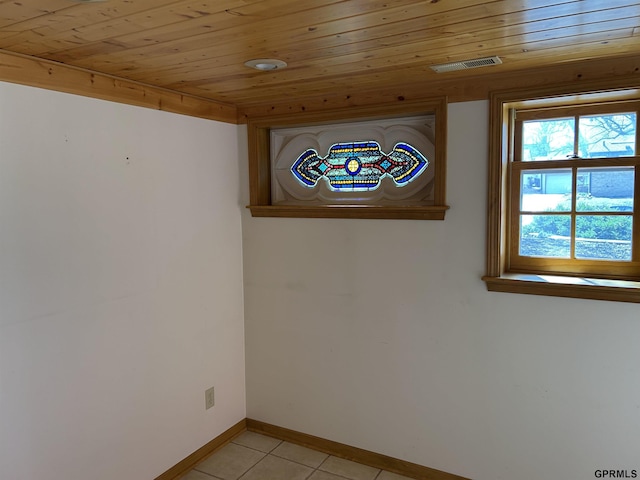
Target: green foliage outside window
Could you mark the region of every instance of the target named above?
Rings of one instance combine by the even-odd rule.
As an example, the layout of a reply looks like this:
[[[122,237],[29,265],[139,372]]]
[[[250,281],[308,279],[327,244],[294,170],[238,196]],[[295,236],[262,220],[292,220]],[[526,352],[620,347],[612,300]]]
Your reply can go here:
[[[632,235],[632,225],[631,216],[627,215],[620,216],[606,215],[592,215],[587,214],[577,216],[579,231],[577,236],[582,238],[612,240],[629,240]],[[532,236],[547,237],[555,235],[560,236],[569,236],[570,233],[567,228],[566,215],[534,215],[530,223],[522,226],[522,236]],[[576,209],[580,212],[597,212],[630,211],[632,207],[632,199],[601,199],[588,197],[578,199]],[[547,211],[567,212],[570,207],[571,199],[567,199]]]

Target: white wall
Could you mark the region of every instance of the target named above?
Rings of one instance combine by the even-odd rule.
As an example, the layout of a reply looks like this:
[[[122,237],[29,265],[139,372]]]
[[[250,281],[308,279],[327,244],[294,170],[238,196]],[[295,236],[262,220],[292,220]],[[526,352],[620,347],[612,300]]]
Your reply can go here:
[[[451,206],[445,222],[252,218],[243,213],[247,398],[249,417],[480,480],[590,479],[597,468],[640,469],[640,305],[495,293],[488,293],[480,277],[484,273],[488,106],[485,101],[449,105],[448,201]]]
[[[238,155],[235,126],[9,84],[0,84],[0,476],[3,480],[152,479],[245,417],[242,274]],[[203,391],[215,384],[217,406],[205,412]]]

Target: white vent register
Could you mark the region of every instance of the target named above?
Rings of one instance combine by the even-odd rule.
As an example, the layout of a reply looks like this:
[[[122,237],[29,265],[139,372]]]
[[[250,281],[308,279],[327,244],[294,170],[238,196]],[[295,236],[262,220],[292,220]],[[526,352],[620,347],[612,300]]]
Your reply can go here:
[[[497,55],[492,57],[488,57],[470,60],[433,65],[430,68],[436,72],[439,73],[468,69],[493,65],[502,64],[501,60]]]

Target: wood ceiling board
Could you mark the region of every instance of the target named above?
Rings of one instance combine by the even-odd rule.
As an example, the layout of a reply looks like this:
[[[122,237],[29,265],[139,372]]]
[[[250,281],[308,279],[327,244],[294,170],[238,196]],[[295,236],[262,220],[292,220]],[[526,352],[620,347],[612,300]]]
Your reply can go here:
[[[151,30],[140,33],[109,39],[127,50],[117,57],[119,61],[136,61],[140,59],[154,59],[160,61],[157,57],[185,54],[195,51],[194,58],[200,58],[200,54],[204,51],[212,58],[223,52],[227,56],[229,48],[244,49],[241,57],[246,59],[247,49],[256,50],[261,47],[265,52],[271,44],[285,49],[292,43],[290,31],[302,29],[310,34],[308,27],[299,24],[300,19],[312,19],[316,21],[334,21],[347,15],[358,15],[370,9],[381,8],[380,2],[368,2],[365,7],[340,2],[326,6],[327,0],[323,0],[324,6],[320,8],[310,8],[311,4],[297,0],[286,0],[293,1],[293,5],[282,9],[286,12],[276,16],[269,8],[269,17],[265,17],[266,12],[257,12],[239,17],[225,13],[216,23],[207,18],[206,30],[194,35],[192,30],[201,23],[193,21],[170,25],[171,32],[177,29],[175,41],[166,41],[167,32],[165,28]],[[52,59],[65,61],[71,58],[78,64],[92,68],[100,68],[101,62],[110,62],[113,58],[109,55],[91,54],[80,47],[69,51],[63,51],[52,54]],[[179,58],[179,62],[187,62],[189,58]]]
[[[39,39],[43,41],[54,41],[61,32],[65,32],[70,38],[75,38],[77,30],[87,25],[99,25],[154,8],[164,4],[173,4],[176,0],[150,0],[120,1],[116,3],[109,1],[91,4],[74,3],[70,0],[61,0],[57,2],[37,2],[48,7],[41,15],[35,15],[25,18],[15,17],[10,25],[0,25],[3,31],[21,34],[11,39],[12,43],[7,45],[16,45],[23,41],[31,39]],[[22,2],[21,9],[26,4],[31,5],[35,2]],[[3,5],[0,4],[0,12],[4,13]],[[53,8],[54,5],[61,5],[58,9]]]
[[[455,102],[487,99],[491,91],[515,88],[538,88],[543,85],[558,84],[584,85],[594,81],[600,81],[607,78],[610,88],[627,88],[631,83],[640,84],[640,55],[619,57],[608,57],[604,59],[591,60],[541,67],[532,75],[530,71],[518,70],[506,73],[487,74],[485,69],[475,69],[476,75],[470,76],[470,72],[463,72],[462,77],[452,78],[456,71],[427,82],[405,83],[401,86],[378,88],[374,90],[358,89],[346,94],[339,92],[327,92],[315,97],[291,97],[290,102],[254,102],[239,109],[239,120],[244,123],[247,118],[287,115],[293,112],[316,112],[330,110],[338,110],[355,106],[376,105],[389,105],[426,98],[446,96],[449,102]]]
[[[254,18],[264,18],[265,11],[254,10],[235,17],[240,26],[233,31],[225,24],[233,24],[231,17],[235,16],[218,10],[221,21],[213,22],[214,9],[205,10],[203,5],[187,8],[194,3],[182,1],[177,4],[185,7],[182,11],[170,6],[116,19],[82,27],[75,26],[69,33],[70,37],[68,45],[57,45],[59,36],[39,32],[32,33],[31,40],[23,38],[15,39],[10,42],[0,42],[2,48],[14,48],[21,53],[33,55],[45,55],[49,59],[66,62],[74,60],[76,65],[91,68],[100,68],[99,58],[90,63],[79,63],[78,60],[97,53],[110,54],[127,49],[135,48],[136,44],[116,33],[123,31],[134,30],[135,36],[143,42],[143,47],[152,44],[149,50],[136,51],[132,52],[135,58],[160,54],[164,52],[187,51],[193,48],[199,48],[204,42],[213,45],[226,45],[228,41],[214,37],[213,34],[202,37],[193,34],[194,29],[201,23],[208,28],[203,31],[222,30],[237,43],[238,36],[255,35],[255,32],[247,31],[247,27],[258,21]],[[423,2],[416,6],[386,8],[382,12],[378,11],[375,17],[366,14],[368,9],[374,10],[382,8],[384,4],[376,5],[377,2],[367,2],[362,6],[349,4],[350,10],[343,6],[344,2],[327,6],[324,0],[322,11],[332,13],[325,18],[317,10],[309,11],[310,2],[304,2],[306,8],[302,13],[313,19],[315,25],[319,25],[323,28],[334,25],[334,30],[341,32],[348,28],[350,22],[355,27],[359,24],[366,26],[381,22],[384,30],[389,28],[393,21],[415,17],[418,13],[429,11]],[[496,6],[494,1],[491,8],[481,5],[474,5],[477,1],[459,2],[454,16],[449,12],[442,14],[434,13],[445,18],[455,17],[455,21],[464,22],[476,19],[485,12],[491,15],[504,14],[522,6],[514,2],[514,7]],[[299,25],[299,15],[291,8],[282,7],[280,12],[274,5],[269,13],[271,17],[261,20],[259,33],[272,39],[273,31],[269,29],[269,19],[276,19],[275,32],[288,32],[291,30],[282,26]],[[194,38],[195,44],[191,46],[181,41],[165,46],[164,29],[168,24],[174,30],[178,24],[182,26],[177,34],[181,38]],[[87,44],[90,40],[84,32],[97,25],[109,30],[110,35],[102,35],[99,44]],[[436,17],[429,25],[429,31],[439,24]],[[162,42],[159,53],[154,52],[154,45]],[[165,19],[177,16],[181,21],[175,22]],[[34,40],[42,43],[39,48],[33,44]],[[237,2],[221,5],[232,7],[236,4]],[[69,51],[58,51],[67,47],[72,47]],[[466,3],[472,8],[461,8]],[[290,38],[288,43],[292,43],[296,38]],[[146,31],[141,24],[150,27]],[[118,61],[125,61],[126,57],[122,57]],[[256,1],[249,6],[256,7]],[[325,48],[321,44],[315,48]],[[583,4],[582,9],[589,8]],[[158,14],[159,9],[164,15]],[[559,10],[556,14],[564,13]]]
[[[269,44],[264,40],[250,38],[244,42],[237,42],[238,38],[248,33],[246,27],[230,28],[195,37],[190,37],[182,41],[130,49],[117,57],[120,62],[135,62],[138,69],[143,70],[160,65],[185,65],[190,62],[201,62],[208,59],[219,58],[219,50],[224,51],[227,57],[234,53],[245,59],[247,50],[257,51],[255,55],[265,57],[278,56],[289,62],[307,59],[312,52],[315,59],[319,56],[331,56],[400,44],[411,43],[416,40],[432,41],[444,35],[451,39],[454,25],[464,22],[464,34],[468,36],[476,29],[486,28],[486,20],[477,17],[487,8],[478,6],[468,9],[458,9],[460,19],[456,15],[454,24],[449,23],[455,19],[450,15],[441,15],[439,20],[431,16],[416,17],[418,10],[414,6],[393,8],[383,12],[377,11],[369,14],[363,11],[344,20],[347,24],[335,18],[337,13],[332,11],[330,17],[322,18],[317,11],[313,11],[313,19],[326,22],[300,26],[293,29],[284,29],[292,22],[287,18],[278,18],[276,22],[265,21],[260,23],[260,35],[269,39]],[[75,58],[75,64],[90,68],[101,69],[113,65],[113,55],[105,54],[79,60]],[[383,24],[367,28],[383,13],[385,20]],[[397,11],[401,11],[401,19],[391,21]],[[500,32],[491,27],[492,34],[500,36]],[[118,37],[118,46],[128,43]],[[55,56],[51,59],[63,61],[69,59]],[[456,45],[458,38],[453,38],[450,45]],[[325,26],[331,26],[331,32],[326,31]],[[362,22],[363,28],[354,28]],[[238,63],[235,57],[230,63]],[[127,73],[131,73],[131,68],[126,68]],[[424,4],[419,9],[425,11]],[[110,71],[115,75],[119,71]],[[489,12],[492,16],[497,12]]]
[[[269,73],[254,72],[251,77],[235,77],[222,81],[206,82],[193,86],[185,82],[170,86],[192,94],[229,101],[235,100],[239,104],[264,101],[273,101],[278,98],[290,98],[294,95],[305,96],[316,96],[326,92],[332,93],[337,91],[352,92],[357,89],[372,89],[383,85],[399,87],[406,83],[424,82],[427,86],[429,81],[446,78],[454,79],[469,75],[468,71],[437,74],[424,65],[420,64],[405,68],[395,68],[390,74],[383,69],[354,74],[342,74],[341,70],[334,66],[333,71],[316,79],[304,81],[304,75],[298,75],[295,70],[285,70],[281,72]],[[578,54],[588,58],[600,49],[607,53],[613,52],[610,46],[601,42],[613,40],[612,32],[606,32],[594,43],[581,44],[574,42],[573,48],[560,47],[532,50],[524,53],[518,48],[506,65],[497,65],[486,69],[474,70],[474,74],[505,72],[529,66],[539,57],[546,58],[552,52],[556,62],[563,62],[571,60]],[[630,37],[631,30],[626,29],[619,34],[625,37],[625,43],[618,43],[614,52],[621,54],[633,53],[638,39]],[[549,41],[544,46],[553,47],[553,42]],[[350,71],[347,65],[344,72]],[[269,88],[263,89],[266,84]]]
[[[412,38],[410,33],[355,43],[342,43],[342,48],[330,48],[314,39],[306,42],[296,42],[292,53],[280,56],[291,64],[302,61],[307,66],[313,59],[327,57],[333,62],[348,63],[349,51],[370,52],[354,58],[356,62],[375,57],[395,57],[394,64],[403,64],[403,51],[408,51],[410,59],[431,59],[430,64],[469,59],[469,50],[476,50],[474,58],[501,46],[511,43],[529,49],[528,44],[518,44],[522,30],[522,24],[500,29],[480,30],[478,34],[464,32],[452,37],[439,35],[438,26],[429,28],[433,37],[420,42],[411,42]],[[216,50],[211,47],[176,53],[171,52],[159,57],[148,52],[132,50],[129,54],[117,57],[123,64],[114,67],[112,59],[104,63],[90,62],[74,62],[78,65],[141,81],[153,82],[165,72],[183,76],[184,80],[190,80],[201,71],[206,78],[211,76],[204,62],[211,62],[210,68],[219,76],[238,72],[238,67],[248,58],[240,53],[252,47],[236,43],[229,46],[218,40],[217,44],[225,53],[236,52],[232,55],[216,56]],[[627,6],[619,9],[607,9],[549,20],[538,20],[528,23],[527,43],[536,42],[541,38],[550,39],[555,34],[559,39],[580,33],[596,36],[599,32],[621,28],[633,27],[631,14],[637,13],[637,7]],[[602,20],[623,18],[624,24],[608,25]],[[434,56],[427,52],[451,52],[455,50],[462,53]],[[299,50],[303,43],[316,50]],[[165,78],[165,85],[171,85],[175,78]],[[476,19],[468,25],[481,24],[483,20]],[[580,22],[580,26],[569,28],[576,20]],[[497,51],[488,54],[506,55],[508,53]],[[423,33],[417,32],[415,37],[426,37]],[[451,26],[442,26],[443,30],[451,30]],[[235,30],[230,38],[238,38]],[[414,55],[415,50],[421,52],[418,57]],[[276,56],[269,52],[263,56]],[[547,6],[538,10],[548,10]],[[388,50],[395,46],[397,50]],[[172,65],[166,69],[163,65]],[[481,45],[485,50],[478,50]],[[174,65],[181,65],[177,70]],[[380,42],[385,42],[384,48]],[[184,74],[179,74],[181,68]],[[348,56],[343,60],[342,55]]]
[[[127,38],[114,36],[109,41],[129,50],[118,57],[120,61],[148,58],[152,59],[162,55],[175,56],[165,60],[174,63],[176,54],[194,53],[192,60],[199,59],[204,49],[211,57],[216,55],[213,46],[226,51],[233,46],[257,49],[258,45],[267,54],[287,55],[291,47],[294,52],[301,41],[313,42],[304,49],[323,50],[333,45],[325,43],[327,38],[344,37],[338,44],[352,44],[349,33],[360,32],[362,36],[382,38],[404,33],[418,31],[425,38],[447,33],[445,26],[463,23],[464,31],[473,30],[474,24],[487,29],[486,21],[479,17],[483,15],[494,16],[512,11],[503,6],[489,9],[485,6],[473,5],[469,8],[457,8],[455,17],[450,12],[445,14],[431,14],[424,4],[383,8],[374,2],[367,2],[364,7],[352,6],[348,9],[338,4],[301,12],[293,12],[259,21],[259,31],[254,28],[255,20],[250,23],[244,20],[242,24],[233,28],[221,28],[216,25],[209,25],[212,30],[203,35],[186,36],[183,30],[181,40],[167,44],[159,42],[148,43],[160,32],[148,31],[136,34],[145,38],[144,46],[138,47]],[[81,65],[90,68],[100,68],[100,61],[111,60],[109,55],[85,57],[80,47],[68,52],[59,52],[60,57],[52,56],[54,60],[66,61],[72,58],[77,62],[82,59]],[[180,23],[193,27],[197,25],[196,21]],[[186,55],[178,61],[185,62],[191,61]],[[548,12],[546,16],[564,13],[560,12]],[[238,42],[238,38],[247,38],[242,42]],[[499,19],[495,25],[503,25]],[[514,22],[523,18],[513,18]],[[436,30],[440,26],[444,30]]]
[[[463,60],[469,57],[453,58],[430,58],[427,50],[417,58],[411,49],[401,47],[388,51],[384,57],[364,54],[343,55],[337,60],[330,58],[314,62],[313,67],[323,74],[311,80],[303,68],[294,68],[273,72],[258,72],[240,78],[231,71],[218,67],[209,71],[202,65],[191,70],[204,79],[199,81],[190,80],[189,68],[179,67],[173,72],[164,71],[146,80],[152,83],[160,79],[177,81],[164,86],[168,88],[179,88],[196,87],[205,90],[209,89],[218,93],[249,89],[254,91],[256,96],[261,95],[260,89],[266,86],[279,88],[289,86],[296,88],[309,88],[315,83],[328,85],[331,79],[340,79],[343,85],[357,85],[366,86],[367,79],[373,79],[376,83],[379,75],[384,75],[387,84],[396,85],[413,80],[426,79],[437,74],[428,68],[428,65],[442,61],[452,61]],[[585,50],[608,50],[619,54],[632,52],[637,40],[633,38],[633,28],[628,27],[620,29],[606,31],[587,36],[579,35],[571,35],[571,29],[562,29],[569,37],[570,47],[566,47],[567,37],[543,39],[536,42],[518,45],[498,49],[492,45],[477,50],[487,56],[496,53],[508,60],[505,64],[489,67],[493,70],[507,71],[513,68],[515,61],[520,69],[534,63],[539,57],[554,56],[554,62],[564,61]],[[622,39],[614,51],[608,44],[601,44],[616,39]],[[389,69],[388,65],[393,65],[394,69]],[[622,19],[623,24],[628,22]]]
[[[610,88],[623,88],[640,84],[640,55],[574,62],[539,68],[534,76],[528,71],[519,70],[507,73],[472,75],[467,74],[457,78],[446,77],[427,82],[407,83],[399,87],[370,90],[361,89],[352,91],[346,95],[340,92],[326,92],[322,95],[314,97],[293,97],[286,103],[279,100],[275,102],[255,102],[239,108],[239,119],[242,123],[248,118],[288,115],[294,112],[313,112],[339,110],[355,106],[376,105],[390,105],[427,98],[444,96],[451,102],[486,100],[491,91],[518,88],[539,88],[543,86],[562,84],[582,87],[598,81],[598,88],[602,88],[602,80],[606,79]],[[485,71],[480,69],[475,72]]]
[[[640,54],[640,0],[381,0],[112,0],[91,4],[77,4],[67,0],[34,0],[27,2],[0,0],[0,48],[83,68],[132,81],[245,107],[253,104],[295,101],[295,97],[347,96],[354,92],[381,92],[404,91],[404,85],[427,85],[486,75],[475,69],[440,76],[427,67],[432,64],[499,55],[505,63],[485,70],[491,73],[509,75],[516,69],[539,71],[543,67],[577,60]],[[243,67],[246,60],[262,57],[284,59],[290,66],[282,71],[262,73]]]
[[[99,48],[100,44],[106,42],[122,45],[122,50],[141,47],[174,41],[180,41],[213,31],[228,29],[238,25],[245,26],[271,18],[278,18],[293,12],[307,12],[314,3],[330,4],[345,0],[280,0],[278,7],[273,1],[257,0],[234,0],[199,2],[188,0],[174,2],[160,9],[152,9],[138,15],[130,16],[96,24],[86,24],[82,27],[67,29],[33,38],[37,41],[22,53],[33,55],[67,55],[77,59],[84,58]],[[146,24],[144,28],[138,24]],[[176,9],[177,4],[181,9]]]
[[[545,80],[537,70],[533,72],[522,67],[532,64],[532,60],[528,59],[520,62],[493,66],[487,68],[437,74],[426,67],[414,67],[396,70],[396,76],[394,81],[382,72],[372,76],[366,75],[340,76],[305,82],[294,81],[275,85],[263,90],[260,85],[248,86],[243,83],[241,90],[234,90],[233,82],[223,85],[217,84],[211,87],[204,85],[195,88],[184,86],[184,90],[195,95],[229,100],[234,99],[240,107],[271,102],[276,104],[284,98],[290,98],[289,102],[296,98],[315,97],[323,95],[333,96],[342,92],[345,96],[354,94],[360,90],[373,91],[385,88],[393,88],[401,90],[404,84],[422,85],[422,89],[427,96],[432,82],[450,82],[455,84],[470,75],[494,75],[498,72],[506,75],[514,72],[525,71],[525,75],[541,82]],[[570,51],[563,47],[561,51],[552,49],[557,60],[556,66],[569,61],[582,54],[584,60],[591,59],[594,53],[598,54],[598,48],[609,54],[612,49],[601,41],[594,44],[577,45]],[[630,54],[636,51],[637,38],[628,38],[616,48],[617,54]],[[545,51],[540,54],[545,59],[549,53]],[[535,56],[537,52],[527,52],[527,55]]]
[[[443,58],[442,53],[450,51],[454,42],[446,38],[429,41],[409,43],[394,38],[386,48],[369,48],[355,54],[347,54],[347,50],[329,49],[318,51],[318,57],[309,51],[305,57],[293,59],[284,57],[292,65],[302,64],[336,74],[344,74],[339,65],[343,64],[347,74],[350,70],[384,68],[391,62],[398,67],[413,64],[427,65],[469,59],[468,51],[473,50],[476,56],[492,56],[496,54],[502,57],[553,47],[552,41],[556,40],[559,46],[569,43],[573,46],[588,41],[600,41],[613,36],[617,38],[633,35],[633,28],[640,23],[640,17],[623,16],[619,19],[575,26],[566,25],[562,27],[531,32],[527,35],[526,43],[512,43],[508,48],[504,48],[505,44],[509,45],[508,37],[502,37],[496,29],[483,32],[484,36],[463,38],[457,38],[455,42],[462,52],[457,56],[449,55]],[[228,57],[220,57],[212,60],[202,59],[196,62],[181,63],[176,61],[161,62],[157,65],[153,58],[143,62],[146,68],[129,70],[125,67],[111,73],[153,83],[162,80],[165,87],[174,88],[178,85],[172,82],[181,81],[190,86],[196,86],[208,83],[210,78],[218,77],[223,82],[226,76],[232,76],[242,72],[238,67],[243,61],[236,55]],[[274,73],[277,79],[289,78],[290,68],[287,73],[283,71]],[[606,16],[593,13],[591,19],[606,18]],[[178,65],[178,67],[164,68],[163,64]],[[306,77],[305,71],[299,68],[298,73]],[[588,34],[584,34],[585,26],[590,30]]]
[[[60,9],[70,8],[73,4],[66,0],[57,0],[34,2],[19,2],[12,0],[4,0],[0,2],[0,28],[9,27],[17,23],[34,18],[39,18],[50,14]]]

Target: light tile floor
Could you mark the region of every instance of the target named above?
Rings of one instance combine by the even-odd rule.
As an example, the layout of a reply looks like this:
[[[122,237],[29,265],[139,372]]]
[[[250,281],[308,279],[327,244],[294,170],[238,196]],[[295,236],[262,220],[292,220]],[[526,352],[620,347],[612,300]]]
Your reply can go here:
[[[356,480],[411,480],[406,477],[336,457],[260,434],[247,431],[236,438],[230,443],[203,461],[181,479],[183,480]]]

